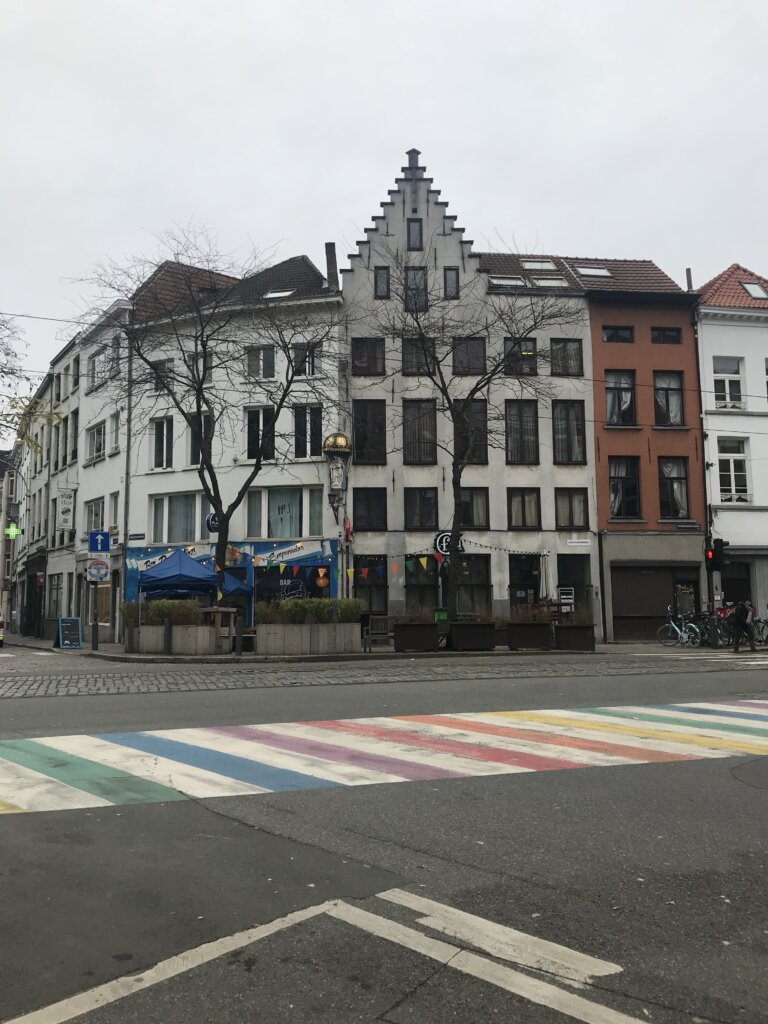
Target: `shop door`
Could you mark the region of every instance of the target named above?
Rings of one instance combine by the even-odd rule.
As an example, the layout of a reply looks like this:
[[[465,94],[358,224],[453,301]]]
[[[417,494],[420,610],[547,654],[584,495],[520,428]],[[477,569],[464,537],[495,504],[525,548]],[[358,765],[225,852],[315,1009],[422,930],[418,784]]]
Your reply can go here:
[[[653,640],[659,627],[666,619],[668,605],[674,604],[675,571],[671,566],[611,566],[612,591],[613,635],[614,640]]]

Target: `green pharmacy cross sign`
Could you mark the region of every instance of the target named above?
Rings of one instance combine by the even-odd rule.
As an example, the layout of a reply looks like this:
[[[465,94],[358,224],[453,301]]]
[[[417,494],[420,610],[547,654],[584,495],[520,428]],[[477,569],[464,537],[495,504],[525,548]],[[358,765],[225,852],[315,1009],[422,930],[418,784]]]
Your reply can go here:
[[[9,540],[14,541],[20,536],[21,536],[23,532],[15,522],[11,522],[4,530],[5,535],[7,536]]]

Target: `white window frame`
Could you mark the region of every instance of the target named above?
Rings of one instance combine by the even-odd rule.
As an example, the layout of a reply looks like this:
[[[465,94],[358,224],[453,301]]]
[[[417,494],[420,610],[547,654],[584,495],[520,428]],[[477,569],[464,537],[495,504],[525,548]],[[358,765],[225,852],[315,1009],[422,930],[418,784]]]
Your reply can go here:
[[[87,455],[85,465],[92,464],[106,457],[106,421],[103,420],[87,428]],[[97,441],[100,435],[100,448]]]
[[[749,444],[747,438],[727,437],[717,437],[717,466],[719,495],[721,504],[752,504],[752,497],[750,486]],[[740,444],[743,449],[739,452],[720,452],[720,441],[733,442]],[[725,490],[722,485],[722,477],[725,472],[728,476],[730,490]],[[737,476],[743,476],[743,487],[737,482]],[[736,462],[743,462],[743,469],[737,469]]]
[[[736,410],[743,410],[746,406],[744,398],[743,375],[744,360],[740,357],[728,356],[713,356],[713,387],[715,408],[719,410],[731,409]],[[715,368],[717,359],[734,359],[738,364],[738,373],[718,372]],[[724,396],[720,398],[717,394],[719,382],[723,385]],[[734,397],[735,390],[734,385],[738,387],[738,398]]]
[[[99,531],[104,529],[104,497],[102,497],[86,501],[84,505],[85,517],[85,527],[86,533],[93,531]]]
[[[150,467],[153,471],[173,469],[173,439],[174,422],[173,417],[166,417],[158,417],[151,420],[150,442],[151,446],[150,455]],[[157,431],[159,423],[163,425],[163,457],[160,466],[156,462]]]

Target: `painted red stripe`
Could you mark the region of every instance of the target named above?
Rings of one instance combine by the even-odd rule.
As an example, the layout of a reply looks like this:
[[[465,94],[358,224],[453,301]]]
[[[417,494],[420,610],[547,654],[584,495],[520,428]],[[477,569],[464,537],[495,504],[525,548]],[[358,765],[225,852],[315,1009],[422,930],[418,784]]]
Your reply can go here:
[[[690,755],[679,753],[669,753],[626,745],[541,732],[534,729],[520,729],[504,726],[497,726],[456,717],[435,715],[413,716],[397,716],[397,720],[410,721],[449,727],[482,734],[504,736],[514,739],[526,739],[533,742],[631,758],[646,762],[688,761],[697,759],[697,755]]]
[[[356,722],[336,720],[307,722],[301,723],[332,731],[351,733],[456,755],[481,761],[513,765],[533,770],[558,770],[568,768],[582,768],[588,765],[559,758],[551,758],[541,755],[510,751],[497,748],[471,744],[461,741],[430,737],[418,732],[368,725]]]

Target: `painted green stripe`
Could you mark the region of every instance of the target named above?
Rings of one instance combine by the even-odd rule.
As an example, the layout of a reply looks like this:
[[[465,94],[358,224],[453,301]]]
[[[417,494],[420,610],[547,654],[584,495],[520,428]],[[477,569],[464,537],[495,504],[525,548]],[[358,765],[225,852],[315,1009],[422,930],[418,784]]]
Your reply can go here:
[[[604,716],[622,718],[640,722],[663,723],[670,726],[677,725],[682,725],[695,728],[702,731],[732,732],[741,735],[768,736],[768,729],[754,728],[746,726],[720,724],[702,720],[694,720],[687,718],[669,717],[647,713],[639,713],[632,711],[627,711],[617,708],[596,708],[592,709],[579,709],[583,712]]]
[[[116,804],[180,801],[188,798],[175,790],[149,780],[143,779],[126,772],[47,747],[30,740],[0,740],[0,757],[59,781],[74,788]]]

